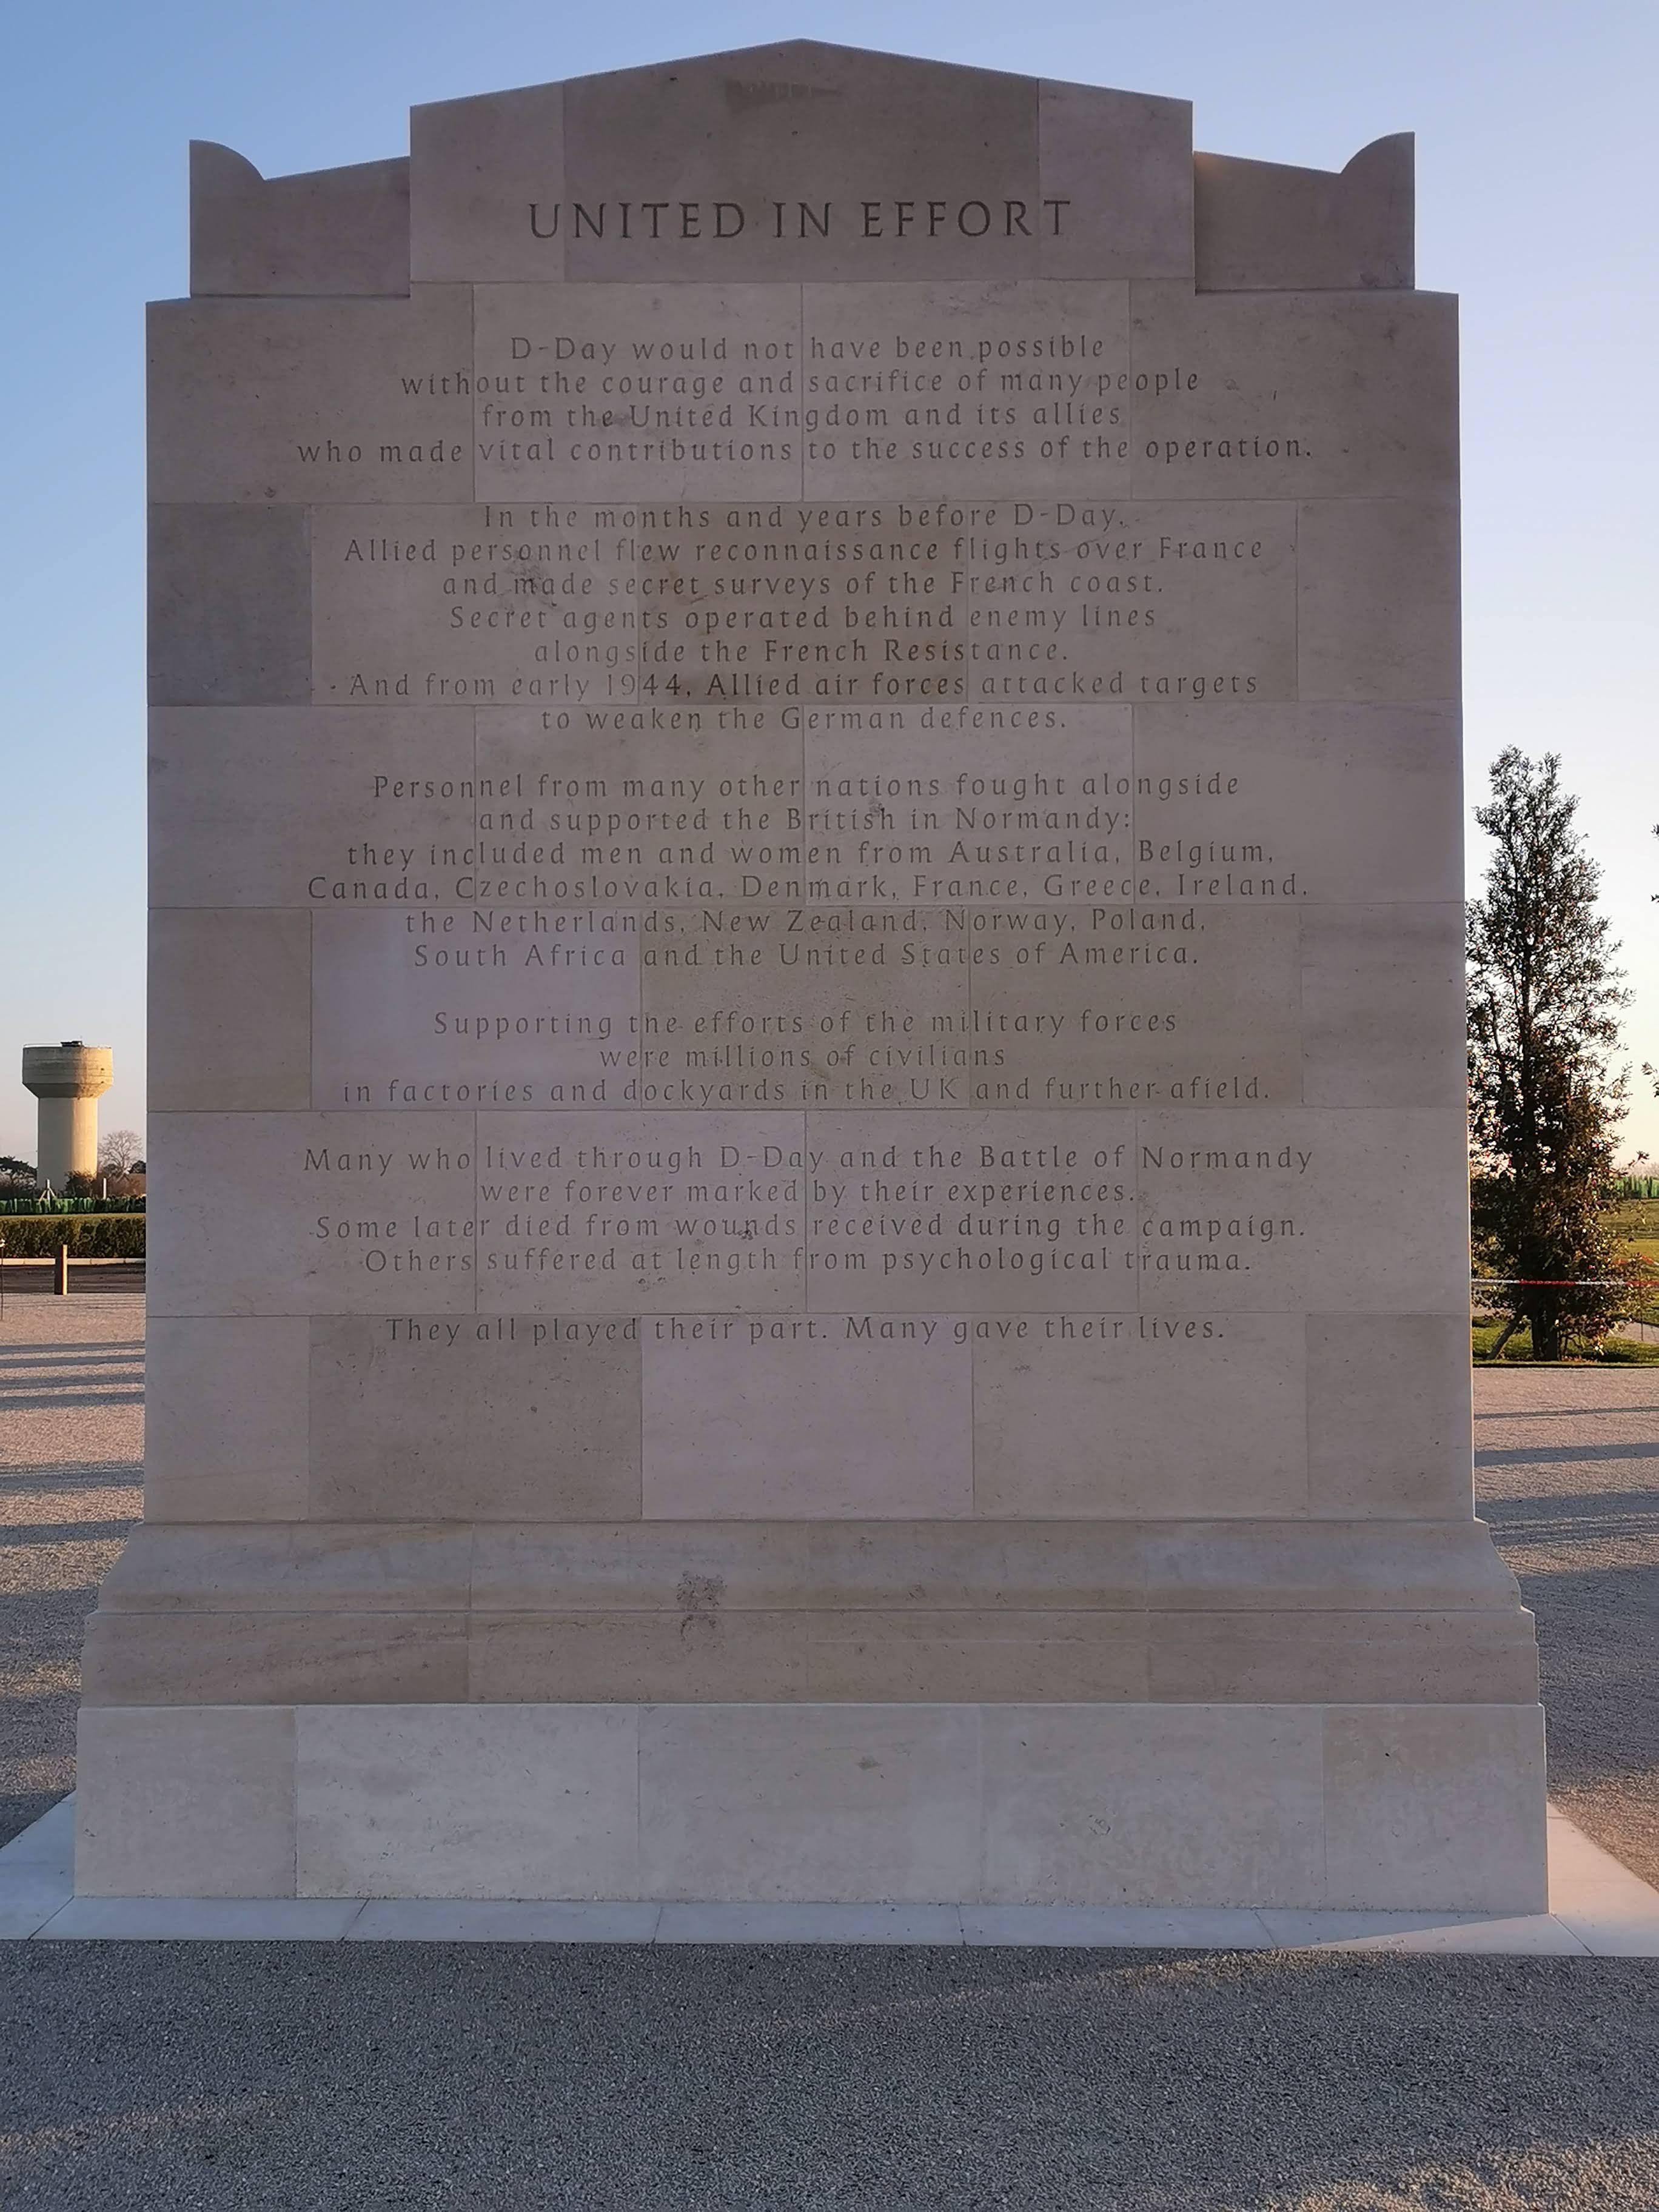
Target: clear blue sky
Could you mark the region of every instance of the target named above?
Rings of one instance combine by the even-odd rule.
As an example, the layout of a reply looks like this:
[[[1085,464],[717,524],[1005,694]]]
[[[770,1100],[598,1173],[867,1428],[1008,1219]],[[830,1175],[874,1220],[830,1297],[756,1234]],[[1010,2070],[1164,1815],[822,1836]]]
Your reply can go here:
[[[1553,3],[1177,0],[1127,8],[1093,0],[860,5],[559,9],[500,0],[483,9],[426,0],[298,0],[258,8],[218,0],[94,0],[80,8],[12,9],[7,32],[8,124],[1,161],[8,305],[0,381],[6,825],[0,877],[7,956],[0,969],[0,1149],[33,1157],[33,1103],[16,1082],[21,1045],[71,1035],[114,1046],[118,1078],[102,1126],[143,1126],[143,302],[186,289],[186,142],[194,136],[229,143],[269,174],[402,154],[409,105],[797,34],[1192,99],[1201,149],[1329,167],[1383,132],[1418,132],[1419,283],[1463,295],[1468,753],[1471,796],[1504,743],[1562,752],[1638,995],[1626,1025],[1631,1060],[1659,1059],[1659,745],[1652,703],[1659,673],[1653,115],[1659,11],[1632,0]],[[1659,1107],[1640,1079],[1626,1149],[1659,1152]]]

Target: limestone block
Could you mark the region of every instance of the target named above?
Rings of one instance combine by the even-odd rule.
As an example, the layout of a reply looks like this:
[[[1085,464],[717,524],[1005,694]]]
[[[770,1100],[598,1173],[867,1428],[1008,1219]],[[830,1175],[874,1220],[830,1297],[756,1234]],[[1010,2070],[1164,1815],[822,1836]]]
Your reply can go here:
[[[1498,1558],[1484,1528],[1473,1522],[1369,1523],[1361,1520],[1260,1520],[1146,1522],[1134,1531],[1135,1552],[1148,1604],[1156,1608],[1226,1613],[1258,1610],[1267,1613],[1340,1610],[1362,1615],[1382,1612],[1514,1613],[1516,1592],[1514,1577]],[[1103,1528],[1093,1533],[1097,1544],[1114,1532]]]
[[[556,83],[412,106],[410,119],[410,270],[415,283],[557,282],[564,273],[565,226],[551,239],[537,235],[545,222],[532,222],[531,210],[560,205],[563,197],[563,85]]]
[[[302,1102],[322,1109],[483,1103],[528,1107],[599,1104],[621,1086],[619,1070],[637,1050],[641,994],[638,941],[632,915],[568,909],[552,916],[535,908],[365,910],[325,907],[304,918],[313,932],[315,983],[310,1012],[310,1066],[314,1095]]]
[[[193,295],[360,295],[408,293],[409,286],[409,161],[401,158],[265,179],[248,160],[222,145],[197,140],[191,145],[191,289]]]
[[[76,1888],[84,1895],[287,1896],[295,1890],[295,1723],[292,1710],[236,1708],[112,1709],[83,1705],[77,1723]]]
[[[972,1352],[965,1329],[939,1316],[890,1321],[879,1316],[707,1316],[696,1322],[656,1317],[642,1323],[643,1510],[651,1518],[915,1518],[964,1514],[973,1510]]]
[[[533,1612],[556,1588],[563,1610],[604,1613],[641,1608],[683,1615],[715,1606],[726,1612],[897,1610],[908,1602],[963,1613],[995,1607],[1016,1595],[1021,1607],[1115,1609],[1143,1603],[1145,1530],[1073,1522],[1062,1528],[947,1520],[780,1520],[643,1522],[605,1527],[478,1527],[471,1571],[474,1605],[483,1612]]]
[[[1135,1118],[1129,1113],[1009,1110],[976,1112],[920,1110],[906,1115],[900,1129],[880,1110],[812,1113],[806,1118],[810,1174],[808,1309],[816,1313],[936,1311],[943,1303],[959,1313],[1066,1311],[1092,1291],[1107,1305],[1133,1281]]]
[[[1095,1611],[1018,1613],[1010,1609],[960,1613],[907,1610],[813,1613],[805,1622],[807,1698],[827,1701],[921,1701],[1000,1703],[1035,1699],[1082,1704],[1146,1697],[1147,1617],[1144,1613]]]
[[[1460,693],[1459,541],[1456,510],[1445,505],[1394,500],[1317,501],[1300,507],[1298,526],[1299,694],[1304,699],[1453,701]]]
[[[650,704],[574,705],[563,708],[479,708],[477,714],[478,778],[504,801],[495,819],[543,844],[562,843],[563,861],[542,874],[538,903],[632,906],[757,896],[761,884],[757,871],[786,866],[775,848],[804,842],[803,739],[794,716],[760,709],[742,729],[722,728],[717,713],[669,701]]]
[[[1052,923],[1052,935],[988,945],[991,961],[972,969],[974,1063],[963,1085],[970,1101],[1060,1108],[1190,1103],[1218,1105],[1302,1098],[1298,914],[1292,907],[1217,902],[1163,911],[1120,905],[1068,908],[994,919]],[[1021,964],[1020,951],[1034,956],[1036,965]]]
[[[939,655],[946,667],[962,666],[969,698],[1055,696],[1103,704],[1206,702],[1213,708],[1243,699],[1284,700],[1296,696],[1294,511],[1268,501],[1153,503],[1042,499],[996,506],[984,532],[956,539],[948,518],[971,510],[947,507],[939,550],[952,557],[954,650]],[[903,696],[878,669],[869,681],[889,683],[856,696]],[[1044,687],[1035,692],[1009,689],[1017,678]]]
[[[678,1621],[689,1613],[702,1613],[714,1601],[727,1612],[781,1613],[793,1603],[809,1604],[818,1584],[806,1581],[810,1542],[823,1531],[786,1522],[732,1523],[665,1523],[635,1520],[606,1525],[574,1523],[479,1524],[473,1537],[471,1587],[475,1612],[481,1618],[549,1612],[548,1593],[557,1590],[560,1613],[611,1615],[630,1610],[665,1613]],[[844,1528],[824,1523],[838,1536]]]
[[[647,915],[641,950],[641,1072],[632,1091],[644,1103],[702,1104],[732,1098],[803,1108],[826,1100],[874,1096],[896,1107],[936,1103],[942,1085],[962,1083],[974,1049],[969,968],[951,915],[934,909],[729,905],[714,908],[658,909]],[[769,874],[760,880],[773,895],[787,895],[784,883]]]
[[[311,1091],[312,915],[301,911],[233,908],[155,908],[149,922],[149,1104],[152,1110],[279,1110],[308,1106]]]
[[[1308,1445],[1311,1504],[1315,1512],[1362,1515],[1373,1518],[1421,1516],[1461,1520],[1471,1513],[1473,1492],[1468,1328],[1462,1313],[1375,1315],[1336,1312],[1310,1316],[1307,1322]]]
[[[1409,289],[1414,282],[1414,137],[1404,132],[1376,140],[1356,154],[1340,173],[1201,154],[1194,160],[1196,279],[1199,291],[1294,291],[1324,289]]]
[[[799,1306],[805,1267],[802,1116],[776,1112],[632,1112],[611,1109],[602,1113],[488,1113],[479,1115],[479,1311],[548,1314],[785,1310]]]
[[[149,558],[149,699],[159,706],[301,703],[309,697],[311,663],[310,574],[307,513],[298,507],[159,505],[150,509]]]
[[[574,283],[482,286],[475,295],[477,496],[492,501],[643,499],[671,516],[678,501],[742,495],[766,499],[799,494],[801,480],[800,382],[802,342],[799,296],[792,287],[754,285]]]
[[[307,1485],[307,1324],[294,1317],[167,1319],[152,1316],[147,1332],[145,1403],[145,1518],[149,1522],[263,1521],[304,1517]]]
[[[643,686],[672,681],[673,695],[716,711],[733,699],[881,701],[925,704],[968,696],[970,687],[965,617],[957,599],[980,582],[951,565],[970,543],[955,533],[974,514],[1012,515],[1014,509],[896,502],[862,508],[796,501],[654,509],[688,534],[637,541]],[[678,653],[672,672],[662,668],[663,653]]]
[[[1140,1236],[1136,1255],[1143,1305],[1156,1302],[1172,1312],[1313,1310],[1462,1312],[1468,1306],[1467,1244],[1456,1214],[1434,1227],[1419,1218],[1423,1189],[1457,1190],[1467,1158],[1465,1118],[1462,1107],[1419,1109],[1235,1109],[1224,1121],[1194,1112],[1146,1113],[1138,1117]]]
[[[1303,1096],[1307,1104],[1323,1107],[1456,1106],[1463,1102],[1467,1079],[1463,922],[1462,905],[1309,906],[1302,909]]]
[[[312,526],[316,594],[316,699],[320,706],[494,706],[538,703],[587,703],[635,698],[638,640],[632,540],[600,527],[595,507],[397,507],[395,510],[328,506],[313,511]],[[477,896],[534,896],[490,890]]]
[[[1298,1316],[1231,1313],[1201,1318],[1130,1312],[1055,1314],[1006,1322],[1007,1337],[975,1342],[975,1505],[977,1512],[1007,1519],[1297,1515],[1307,1509],[1308,1458],[1304,1397],[1304,1323]]]
[[[1043,199],[1064,198],[1067,203],[1058,237],[1045,224],[1039,251],[1039,265],[1045,276],[1071,278],[1127,277],[1193,281],[1192,108],[1187,101],[1047,80],[1039,86],[1040,172]]]
[[[470,1650],[471,1696],[483,1703],[690,1701],[787,1699],[810,1696],[806,1651],[809,1623],[801,1613],[740,1612],[699,1602],[691,1610],[563,1614],[550,1613],[474,1616]]]
[[[181,502],[428,501],[472,498],[471,292],[460,285],[422,288],[409,300],[201,301],[161,302],[149,310],[149,486],[152,500]]]
[[[1455,901],[1462,896],[1460,730],[1450,710],[1390,705],[1263,705],[1248,702],[1188,707],[1146,704],[1134,712],[1134,825],[1138,896],[1193,900],[1267,895],[1325,902]]]
[[[799,40],[569,81],[564,87],[566,273],[572,279],[854,279],[991,277],[1036,272],[1041,231],[1054,216],[1041,208],[1036,80]],[[574,216],[574,204],[595,213],[605,208],[605,235]],[[634,208],[624,234],[619,208],[625,200]],[[916,147],[927,145],[925,177],[918,173]]]
[[[1444,294],[1194,293],[1189,284],[1138,284],[1133,288],[1134,416],[1133,493],[1139,498],[1213,497],[1218,478],[1242,497],[1411,496],[1455,501],[1458,478],[1457,301]]]
[[[633,1709],[612,1706],[443,1706],[404,1710],[348,1705],[301,1711],[298,1725],[298,1889],[301,1895],[590,1897],[639,1895],[637,1718]]]
[[[1370,1910],[1444,1907],[1511,1913],[1542,1911],[1547,1907],[1543,1714],[1535,1703],[1486,1706],[1472,1702],[1463,1705],[1333,1708],[1323,1715],[1327,1901],[1331,1908],[1361,1905]]]
[[[859,1897],[915,1901],[972,1895],[978,1879],[979,1717],[975,1707],[943,1705],[863,1706],[830,1704],[775,1708],[752,1705],[655,1705],[641,1713],[639,1792],[641,1870],[649,1894],[664,1898],[836,1900]]]
[[[355,708],[154,708],[149,730],[151,893],[158,907],[301,907],[317,903],[380,911],[455,904],[459,879],[475,872],[465,857],[474,839],[477,807],[471,709]]]
[[[1136,894],[1133,834],[1134,772],[1131,711],[1121,707],[1002,708],[973,705],[799,708],[791,717],[800,731],[809,831],[846,838],[841,850],[878,870],[877,891],[893,903],[945,901],[948,909],[1133,897]],[[999,924],[975,918],[960,932],[972,944],[996,937]],[[987,964],[976,952],[969,966]]]
[[[982,1899],[1003,1903],[1258,1905],[1318,1893],[1322,1881],[1322,1749],[1318,1708],[1265,1705],[1030,1705],[983,1710],[984,1814]]]
[[[806,499],[957,495],[968,480],[978,495],[1127,494],[1132,484],[1129,287],[1121,283],[1027,282],[805,285],[801,296],[801,372],[797,386]],[[1063,361],[1063,399],[1054,398],[1054,370],[1031,364]]]
[[[1364,1614],[1310,1612],[1297,1614],[1186,1611],[1152,1614],[1149,1622],[1148,1696],[1158,1700],[1316,1705],[1325,1700],[1358,1700],[1377,1705],[1459,1701],[1529,1707],[1538,1699],[1537,1652],[1530,1622],[1518,1610],[1449,1614],[1389,1609]]]
[[[312,1445],[309,1512],[319,1518],[382,1521],[416,1519],[628,1519],[640,1509],[639,1343],[635,1322],[612,1320],[568,1324],[506,1316],[485,1320],[319,1317],[310,1322],[309,1379]]]
[[[436,1111],[409,1115],[372,1114],[163,1113],[151,1115],[148,1142],[152,1202],[149,1266],[152,1312],[172,1316],[383,1312],[391,1294],[408,1314],[472,1311],[476,1279],[472,1114]]]
[[[84,1694],[90,1704],[114,1706],[175,1706],[188,1710],[218,1699],[251,1706],[458,1702],[468,1695],[468,1629],[465,1614],[310,1612],[289,1614],[264,1610],[195,1613],[184,1634],[176,1618],[165,1614],[136,1616],[101,1611],[93,1616],[82,1655]]]
[[[453,1614],[466,1609],[471,1538],[466,1527],[447,1521],[419,1524],[289,1522],[246,1527],[143,1528],[135,1530],[102,1587],[107,1611],[125,1613],[355,1614]]]

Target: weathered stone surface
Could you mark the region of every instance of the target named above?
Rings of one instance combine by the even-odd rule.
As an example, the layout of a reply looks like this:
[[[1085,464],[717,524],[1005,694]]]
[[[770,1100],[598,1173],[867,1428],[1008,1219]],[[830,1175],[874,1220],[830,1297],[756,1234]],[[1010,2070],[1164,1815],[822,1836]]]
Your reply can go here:
[[[191,149],[191,290],[194,296],[374,295],[405,293],[409,290],[410,164],[400,158],[266,179],[245,157],[212,142],[192,142]]]
[[[1038,256],[1043,275],[1070,278],[1192,279],[1194,179],[1191,106],[1185,101],[1046,80],[1039,87],[1040,172],[1043,198],[1066,199],[1068,221],[1056,237],[1045,229]]]
[[[640,1343],[629,1322],[555,1328],[541,1322],[453,1319],[429,1322],[333,1316],[310,1322],[308,1388],[312,1437],[309,1512],[317,1518],[393,1522],[427,1517],[509,1521],[629,1518],[640,1511]]]
[[[1305,1510],[1309,1479],[1301,1317],[1232,1313],[1207,1321],[1133,1310],[1115,1315],[1048,1316],[975,1346],[975,1506],[980,1513],[1011,1518],[1137,1517],[1186,1510],[1209,1516],[1297,1514]],[[1171,1398],[1180,1396],[1182,1419],[1170,1419]]]
[[[278,1705],[257,1712],[198,1702],[150,1709],[112,1708],[88,1700],[77,1722],[76,1880],[77,1893],[94,1895],[291,1896],[295,1847],[295,1714]]]
[[[1194,159],[1194,217],[1197,289],[1207,292],[1298,291],[1326,289],[1411,289],[1414,267],[1414,139],[1403,132],[1379,139],[1356,153],[1341,172],[1327,172],[1200,153]]]
[[[746,1700],[658,1706],[536,1704],[86,1709],[81,1721],[79,1820],[79,1887],[92,1894],[550,1897],[792,1899],[928,1898],[943,1880],[965,1902],[1268,1903],[1278,1898],[1333,1909],[1385,1893],[1397,1909],[1533,1913],[1545,1908],[1545,1864],[1529,1808],[1543,1782],[1540,1716],[1528,1705],[1075,1704],[770,1705]]]
[[[151,510],[149,540],[149,697],[154,707],[301,703],[309,696],[311,661],[310,564],[307,512],[301,507],[272,506],[252,509],[213,505],[156,505]]]
[[[1403,499],[1319,501],[1301,507],[1298,517],[1298,645],[1301,696],[1309,700],[1452,701],[1460,696],[1459,530],[1455,507]]]
[[[1043,222],[1038,148],[1038,88],[1035,80],[798,40],[571,81],[564,88],[566,275],[572,278],[849,280],[1036,273]],[[603,237],[574,214],[582,204],[607,211]],[[624,199],[635,205],[625,237],[619,210]]]
[[[422,287],[410,299],[195,301],[160,303],[150,310],[149,370],[151,389],[149,496],[155,501],[206,503],[410,502],[471,498],[471,293],[466,286]]]
[[[150,848],[158,906],[390,911],[453,905],[476,826],[473,715],[469,708],[365,708],[355,710],[255,707],[154,710],[150,727]]]
[[[495,1896],[514,1893],[574,1898],[634,1893],[638,1886],[636,1717],[626,1707],[387,1707],[302,1708],[298,1718],[296,1893],[301,1895]]]
[[[557,204],[563,199],[563,85],[553,84],[416,106],[410,110],[410,275],[416,283],[556,282],[564,274],[564,236],[538,238],[529,216],[532,206]]]
[[[150,925],[149,1035],[157,1056],[149,1087],[151,1110],[274,1110],[306,1108],[311,1102],[312,915],[301,910],[202,908],[155,910]]]
[[[1218,474],[1235,489],[1258,496],[1457,496],[1457,301],[1443,294],[1248,294],[1217,297],[1174,283],[1133,287],[1133,357],[1160,379],[1138,409],[1132,486],[1138,497],[1212,496]]]
[[[305,1517],[309,1431],[307,1400],[307,1329],[297,1317],[163,1319],[151,1314],[146,1329],[145,1515],[149,1522],[254,1522]]]
[[[1336,175],[1199,156],[1184,102],[792,41],[417,109],[409,161],[267,181],[222,149],[198,153],[193,296],[152,317],[153,1460],[149,1517],[106,1587],[87,1646],[88,1881],[167,1890],[176,1831],[225,1787],[188,1887],[268,1893],[1530,1907],[1538,1887],[1543,1805],[1531,1622],[1470,1508],[1462,1037],[1455,303],[1412,290],[1410,143],[1381,140]]]

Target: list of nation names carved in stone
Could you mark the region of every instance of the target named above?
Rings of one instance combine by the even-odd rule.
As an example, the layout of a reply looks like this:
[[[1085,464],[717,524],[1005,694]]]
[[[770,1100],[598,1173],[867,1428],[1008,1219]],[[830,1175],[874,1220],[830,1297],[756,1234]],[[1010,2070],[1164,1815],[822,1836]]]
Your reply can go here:
[[[566,1109],[596,1107],[1073,1106],[1292,1102],[1301,1099],[1301,917],[1292,907],[902,908],[727,904],[646,910],[501,908],[322,912],[313,921],[313,1103],[320,1109],[487,1103]]]
[[[194,854],[201,890],[179,899],[333,908],[647,906],[774,900],[821,904],[1023,906],[1174,901],[1271,902],[1455,895],[1444,835],[1425,838],[1413,817],[1452,791],[1459,757],[1455,722],[1443,710],[1363,707],[1139,709],[969,705],[820,708],[783,706],[334,710],[305,722],[306,774],[297,781],[264,750],[192,740],[188,716],[164,738],[169,760],[184,743],[192,776],[222,791]]]

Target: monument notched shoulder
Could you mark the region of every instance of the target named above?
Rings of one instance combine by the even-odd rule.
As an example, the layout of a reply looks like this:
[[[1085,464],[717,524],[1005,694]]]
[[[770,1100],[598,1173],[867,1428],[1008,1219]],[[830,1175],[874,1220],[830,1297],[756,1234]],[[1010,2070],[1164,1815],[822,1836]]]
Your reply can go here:
[[[1199,153],[1194,157],[1196,285],[1199,292],[1358,289],[1410,290],[1414,285],[1414,136],[1403,132],[1377,139],[1358,152],[1337,173]]]
[[[193,141],[191,146],[191,290],[192,296],[371,296],[406,295],[409,291],[410,164],[407,157],[267,179],[243,156],[214,142]]]

